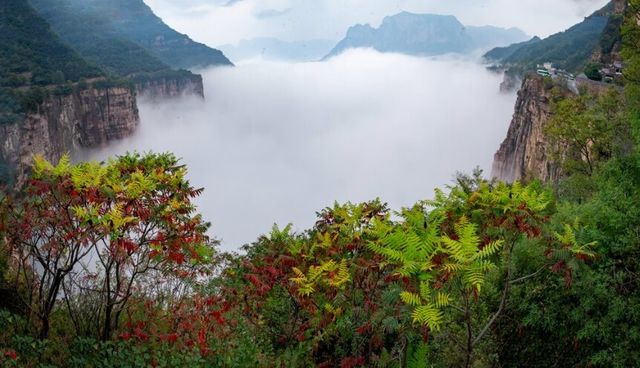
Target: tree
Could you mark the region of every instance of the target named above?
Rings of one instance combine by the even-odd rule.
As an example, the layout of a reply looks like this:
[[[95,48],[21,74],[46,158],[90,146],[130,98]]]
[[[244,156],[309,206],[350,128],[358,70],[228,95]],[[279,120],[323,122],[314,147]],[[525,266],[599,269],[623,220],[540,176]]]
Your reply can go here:
[[[571,285],[573,268],[577,259],[587,259],[594,256],[588,246],[578,246],[572,227],[567,226],[562,233],[548,234],[543,224],[551,213],[551,195],[535,185],[523,187],[517,182],[511,186],[501,183],[494,186],[482,181],[470,187],[468,179],[464,185],[452,187],[448,196],[438,190],[435,200],[422,202],[410,209],[403,210],[401,214],[403,221],[395,226],[379,222],[375,231],[379,240],[368,245],[372,250],[384,256],[393,264],[397,265],[396,272],[410,281],[401,295],[403,302],[413,307],[412,316],[414,322],[437,332],[458,320],[462,321],[461,337],[455,336],[457,331],[449,326],[447,333],[451,344],[459,347],[463,353],[462,367],[471,367],[476,348],[503,312],[512,286],[535,277],[546,270],[564,273],[567,285]],[[548,260],[536,271],[526,274],[516,274],[513,259],[514,248],[525,238],[544,238],[543,246]],[[478,301],[489,280],[489,276],[497,273],[499,281],[495,285],[500,295],[497,307],[485,317],[474,311],[474,301]]]
[[[598,64],[592,63],[588,63],[585,67],[585,75],[590,79],[596,81],[602,81],[603,77],[601,73],[600,72],[600,67]]]
[[[625,84],[625,96],[627,100],[627,108],[633,129],[634,137],[636,142],[640,142],[640,0],[628,0],[624,23],[622,29],[622,41],[623,45],[622,54],[624,60],[625,66],[623,73]]]
[[[98,335],[104,340],[109,339],[140,278],[152,271],[172,273],[197,272],[196,266],[207,262],[212,253],[206,231],[208,226],[196,212],[191,200],[202,192],[191,187],[185,177],[186,170],[172,154],[127,154],[105,164],[81,163],[73,166],[65,155],[55,167],[41,157],[36,157],[32,176],[23,192],[24,196],[14,200],[15,205],[9,205],[9,218],[5,226],[10,244],[21,257],[21,278],[31,286],[30,305],[40,320],[40,337],[45,338],[49,335],[49,317],[60,296],[60,290],[65,281],[69,281],[64,293],[72,294],[82,287],[69,277],[77,272],[84,273],[85,279],[92,280],[91,291],[97,294],[101,330]],[[69,312],[74,323],[79,317],[68,302]],[[94,255],[99,260],[95,266],[88,263]]]
[[[627,152],[632,144],[629,140],[630,127],[621,107],[624,103],[622,96],[614,87],[596,96],[588,91],[583,91],[577,96],[568,97],[555,102],[552,106],[553,116],[545,127],[544,133],[549,140],[549,151],[554,160],[560,163],[565,176],[576,173],[588,176],[592,175],[596,167],[614,156]]]

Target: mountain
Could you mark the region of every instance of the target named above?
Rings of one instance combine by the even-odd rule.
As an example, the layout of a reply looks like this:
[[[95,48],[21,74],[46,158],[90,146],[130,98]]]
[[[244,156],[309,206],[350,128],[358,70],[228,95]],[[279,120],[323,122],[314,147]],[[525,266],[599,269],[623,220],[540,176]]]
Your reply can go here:
[[[523,32],[513,28],[507,30],[495,27],[466,27],[453,16],[448,15],[418,14],[404,12],[385,18],[379,28],[374,28],[369,25],[357,25],[350,28],[345,38],[339,42],[325,58],[337,55],[350,48],[370,47],[382,52],[398,52],[412,55],[431,56],[449,53],[469,53],[474,51],[524,40],[528,38]]]
[[[541,40],[538,36],[534,36],[534,37],[527,41],[512,44],[508,46],[501,47],[497,47],[487,52],[484,56],[484,58],[490,61],[499,61],[504,60],[512,55],[517,51],[527,46],[540,42]]]
[[[176,97],[184,93],[193,93],[203,96],[202,77],[185,70],[173,70],[171,65],[162,61],[149,50],[134,41],[123,32],[124,28],[119,26],[112,20],[114,12],[99,12],[91,1],[79,2],[75,0],[31,0],[39,14],[51,24],[53,29],[66,43],[72,47],[86,60],[99,67],[108,75],[114,77],[129,77],[136,85],[137,93],[156,99]],[[181,53],[181,46],[175,50],[175,55],[185,55],[181,63],[188,63],[193,56],[189,52]],[[142,2],[131,1],[131,4],[141,4],[150,11]],[[102,1],[101,5],[108,3]]]
[[[488,61],[513,66],[517,66],[524,69],[530,69],[545,62],[552,62],[556,67],[574,72],[579,70],[590,61],[598,61],[599,57],[594,58],[594,54],[610,54],[619,42],[620,34],[620,26],[622,19],[621,12],[624,8],[624,2],[617,0],[611,2],[604,7],[584,19],[581,23],[577,24],[563,32],[554,34],[544,39],[535,38],[524,43],[516,44],[502,48],[497,48],[487,52],[484,56]]]
[[[146,49],[118,34],[113,24],[104,15],[89,13],[78,8],[71,1],[61,0],[31,0],[31,2],[41,16],[51,25],[53,29],[65,42],[76,50],[82,57],[96,65],[100,66],[104,71],[111,75],[124,76],[142,72],[154,72],[169,69],[169,66],[150,54]]]
[[[102,70],[89,64],[70,48],[65,45],[51,30],[49,26],[33,9],[26,0],[1,0],[0,5],[0,124],[12,122],[18,118],[17,114],[21,114],[27,111],[32,104],[30,90],[31,86],[44,86],[56,83],[63,83],[67,81],[77,82],[86,78],[93,78],[103,76]]]
[[[129,135],[135,130],[139,120],[135,93],[128,81],[106,79],[104,73],[96,66],[83,60],[80,55],[65,44],[60,39],[30,5],[27,0],[1,0],[0,5],[0,182],[11,182],[12,178],[21,178],[28,169],[33,154],[41,154],[51,160],[58,160],[64,152],[74,152],[84,147],[100,146]]]
[[[40,17],[36,13],[26,0],[1,0],[0,5],[0,64],[0,86],[16,87],[32,85],[45,85],[53,83],[55,80],[72,81],[101,76],[102,72],[96,67],[89,64],[70,48],[66,46],[50,28],[46,21]]]
[[[230,45],[230,44],[219,46],[222,51],[232,59],[236,61],[258,58],[262,58],[268,60],[313,61],[319,60],[331,50],[335,44],[334,40],[315,39],[302,41],[285,41],[275,38],[253,38],[255,39],[242,40],[236,45]]]
[[[32,4],[62,38],[87,57],[105,65],[109,69],[125,75],[140,71],[150,72],[170,68],[185,69],[218,65],[232,65],[222,52],[192,40],[187,36],[176,31],[168,26],[141,0],[33,0]]]

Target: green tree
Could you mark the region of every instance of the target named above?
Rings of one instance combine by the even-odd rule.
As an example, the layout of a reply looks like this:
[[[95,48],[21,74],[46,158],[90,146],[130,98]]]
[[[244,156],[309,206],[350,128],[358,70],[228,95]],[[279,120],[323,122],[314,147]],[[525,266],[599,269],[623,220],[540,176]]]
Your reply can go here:
[[[600,67],[598,64],[594,63],[590,63],[585,66],[584,72],[587,77],[592,80],[597,81],[602,81],[603,77],[601,73],[600,72]]]
[[[572,281],[571,272],[578,264],[578,260],[594,257],[590,245],[578,245],[572,226],[564,226],[562,233],[552,233],[544,224],[548,215],[552,214],[551,195],[534,184],[524,187],[517,183],[511,186],[501,183],[494,186],[482,181],[472,186],[468,181],[460,186],[450,188],[450,193],[437,192],[435,200],[423,202],[401,213],[403,220],[397,227],[382,223],[375,230],[380,241],[370,243],[370,248],[398,266],[396,273],[412,281],[401,295],[403,301],[413,307],[413,322],[426,326],[436,334],[444,329],[450,344],[461,348],[461,360],[454,363],[469,368],[477,356],[476,350],[504,311],[512,286],[532,279],[549,270],[563,273],[568,284]],[[536,271],[524,273],[514,265],[514,250],[528,238],[545,239],[536,246],[547,255]],[[481,312],[487,305],[480,297],[486,287],[499,294],[497,308],[487,312]],[[456,323],[461,323],[463,328],[457,328]]]
[[[553,116],[546,126],[544,132],[549,141],[548,149],[554,161],[561,163],[561,167],[565,175],[577,173],[587,176],[591,176],[596,168],[616,155],[620,155],[629,151],[631,144],[629,137],[630,127],[621,107],[624,103],[623,97],[614,87],[599,95],[594,95],[584,90],[577,96],[566,97],[555,102],[552,106]]]

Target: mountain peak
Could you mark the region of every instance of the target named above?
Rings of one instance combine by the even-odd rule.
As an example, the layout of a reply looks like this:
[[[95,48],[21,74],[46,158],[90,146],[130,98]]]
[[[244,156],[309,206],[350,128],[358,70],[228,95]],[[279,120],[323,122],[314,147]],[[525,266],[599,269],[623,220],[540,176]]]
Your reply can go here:
[[[395,52],[413,55],[432,56],[450,53],[468,53],[480,49],[486,49],[500,45],[506,45],[529,38],[525,33],[515,28],[505,29],[491,26],[479,27],[465,27],[454,15],[420,14],[404,11],[397,14],[385,17],[378,29],[368,25],[357,25],[350,27],[345,38],[341,40],[325,59],[338,54],[349,48],[368,47],[383,52]]]

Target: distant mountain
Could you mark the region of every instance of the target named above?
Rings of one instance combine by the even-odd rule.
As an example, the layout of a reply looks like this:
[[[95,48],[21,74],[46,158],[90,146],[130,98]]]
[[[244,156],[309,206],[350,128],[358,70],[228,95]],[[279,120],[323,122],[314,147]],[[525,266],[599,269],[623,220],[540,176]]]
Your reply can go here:
[[[526,42],[500,48],[496,48],[488,52],[484,56],[488,61],[521,68],[528,69],[545,62],[551,62],[560,68],[572,71],[580,70],[588,61],[601,59],[593,55],[600,54],[609,54],[615,51],[616,46],[619,42],[622,17],[619,13],[624,9],[618,4],[622,2],[616,0],[608,4],[600,10],[585,18],[583,22],[577,24],[563,32],[557,33],[542,40],[536,37]]]
[[[500,61],[506,59],[522,48],[540,42],[541,40],[538,36],[534,36],[534,37],[527,41],[512,44],[508,46],[501,47],[497,47],[491,50],[484,55],[484,58],[490,61]]]
[[[374,28],[369,25],[357,25],[350,28],[345,38],[336,45],[326,58],[337,55],[346,50],[352,48],[370,47],[382,52],[396,52],[414,55],[431,56],[449,53],[458,53],[462,54],[525,40],[529,37],[523,32],[514,28],[504,29],[489,26],[485,27],[466,27],[453,16],[448,15],[418,14],[403,12],[393,16],[385,17],[379,28]]]
[[[220,51],[193,41],[189,37],[170,28],[141,0],[32,0],[33,5],[38,11],[52,26],[57,33],[87,58],[101,64],[107,69],[126,75],[132,72],[143,71],[148,72],[161,70],[167,67],[183,69],[216,65],[231,65],[231,63]]]
[[[255,58],[259,57],[268,60],[312,61],[318,60],[328,53],[332,49],[335,44],[335,40],[329,40],[317,39],[302,41],[285,41],[274,38],[255,38],[253,39],[240,41],[237,45],[224,45],[217,47],[233,60],[237,61]]]

